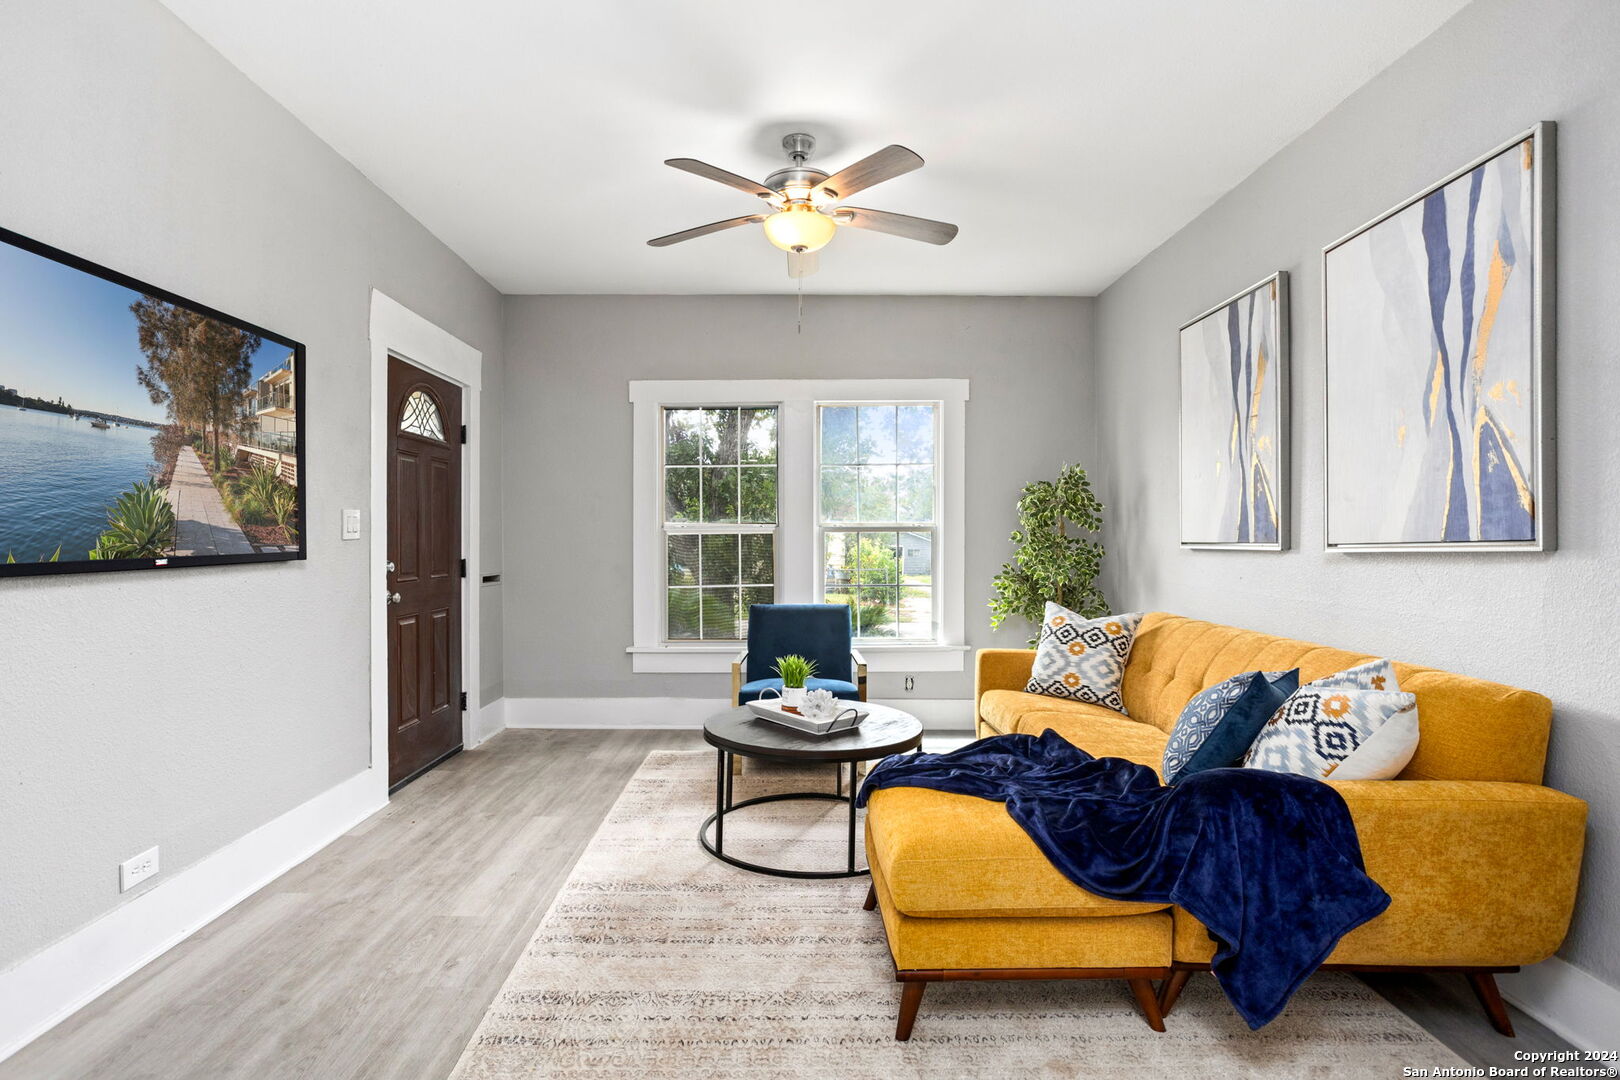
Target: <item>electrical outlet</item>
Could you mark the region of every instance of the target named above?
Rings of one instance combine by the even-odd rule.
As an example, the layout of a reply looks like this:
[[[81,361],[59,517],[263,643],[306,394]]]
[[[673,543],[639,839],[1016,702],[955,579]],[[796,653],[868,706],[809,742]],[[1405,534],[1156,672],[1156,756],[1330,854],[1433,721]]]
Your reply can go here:
[[[915,690],[915,677],[907,675],[904,680],[904,690],[907,692],[911,692]]]
[[[361,511],[357,509],[346,509],[342,509],[342,529],[341,536],[343,540],[358,540],[361,536]]]
[[[159,872],[159,847],[155,846],[120,864],[120,892],[127,891],[144,880]]]

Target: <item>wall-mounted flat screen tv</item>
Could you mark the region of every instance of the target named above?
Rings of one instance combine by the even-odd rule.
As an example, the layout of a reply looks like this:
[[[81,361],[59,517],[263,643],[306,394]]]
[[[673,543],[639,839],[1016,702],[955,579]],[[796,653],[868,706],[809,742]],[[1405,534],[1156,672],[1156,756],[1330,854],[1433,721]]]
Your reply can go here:
[[[305,347],[279,334],[0,228],[0,576],[11,576],[295,560],[305,558]]]

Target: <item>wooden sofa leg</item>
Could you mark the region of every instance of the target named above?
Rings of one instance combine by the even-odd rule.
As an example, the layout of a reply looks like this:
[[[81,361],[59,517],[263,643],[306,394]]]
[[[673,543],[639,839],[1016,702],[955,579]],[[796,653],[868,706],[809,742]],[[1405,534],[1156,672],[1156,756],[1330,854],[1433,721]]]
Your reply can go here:
[[[1501,997],[1493,972],[1468,972],[1467,976],[1472,989],[1496,1031],[1507,1037],[1516,1037],[1505,1003]]]
[[[1158,1001],[1161,1016],[1168,1016],[1193,973],[1191,969],[1175,969],[1160,987]]]
[[[869,889],[862,906],[864,911],[873,911],[877,904],[877,899],[875,889],[875,884],[869,886]]]
[[[1157,1032],[1165,1032],[1165,1027],[1162,1015],[1152,982],[1146,978],[1133,978],[1128,981],[1131,989],[1148,1022],[1151,1029]]]
[[[903,983],[903,991],[897,1021],[895,1037],[897,1041],[908,1041],[911,1037],[913,1026],[927,984],[923,981],[908,981]]]

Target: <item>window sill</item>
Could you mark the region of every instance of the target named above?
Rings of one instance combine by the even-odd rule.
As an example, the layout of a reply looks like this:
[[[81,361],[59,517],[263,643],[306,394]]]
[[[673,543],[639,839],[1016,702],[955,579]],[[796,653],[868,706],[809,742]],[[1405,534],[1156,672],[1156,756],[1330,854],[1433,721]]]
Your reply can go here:
[[[927,643],[857,643],[853,646],[867,659],[869,673],[955,672],[965,670],[970,646]],[[625,651],[631,655],[634,673],[729,673],[732,660],[745,648],[742,642],[718,644],[630,646]]]

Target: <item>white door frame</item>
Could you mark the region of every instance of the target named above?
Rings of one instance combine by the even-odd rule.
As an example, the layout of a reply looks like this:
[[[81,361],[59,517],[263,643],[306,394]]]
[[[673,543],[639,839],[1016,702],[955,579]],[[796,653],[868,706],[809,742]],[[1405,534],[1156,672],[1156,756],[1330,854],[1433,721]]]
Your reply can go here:
[[[467,574],[462,583],[462,686],[468,695],[469,707],[462,715],[462,746],[473,746],[481,687],[480,594],[480,502],[482,415],[481,386],[482,353],[373,288],[370,307],[371,395],[371,467],[369,595],[371,606],[370,688],[371,771],[380,798],[386,801],[388,784],[388,718],[387,545],[388,441],[392,419],[388,410],[388,360],[390,355],[463,386],[463,415],[468,427],[468,441],[462,451],[462,550],[467,562]]]

